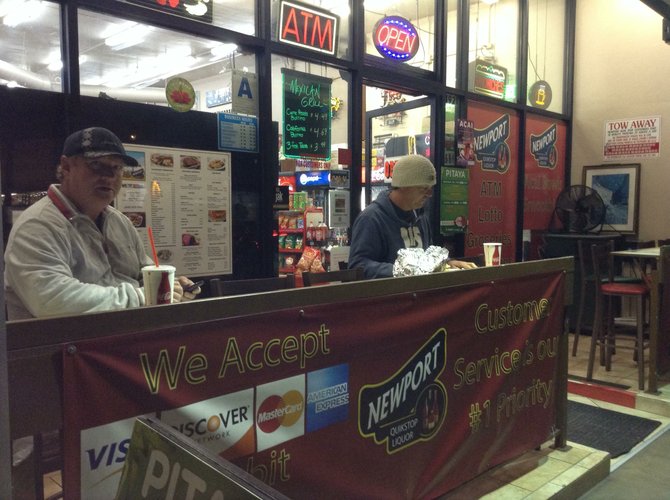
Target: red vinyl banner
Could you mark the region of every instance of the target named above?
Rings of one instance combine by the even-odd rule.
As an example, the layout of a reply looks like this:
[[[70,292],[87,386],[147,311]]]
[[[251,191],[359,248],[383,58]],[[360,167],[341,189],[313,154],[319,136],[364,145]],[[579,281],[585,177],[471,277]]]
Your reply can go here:
[[[524,204],[524,212],[523,229],[545,230],[549,228],[557,196],[563,190],[565,181],[566,147],[567,125],[563,122],[540,116],[528,114],[526,122],[526,134]]]
[[[226,458],[291,498],[337,498],[435,498],[495,466],[541,445],[554,436],[557,358],[563,320],[564,273],[551,273],[481,284],[385,296],[343,303],[299,308],[82,342],[63,350],[65,445],[64,490],[67,498],[114,498],[136,416],[154,416],[211,451]]]
[[[474,122],[474,166],[470,168],[468,226],[465,239],[465,255],[474,256],[483,254],[483,242],[502,242],[502,263],[514,262],[516,246],[517,200],[517,184],[519,161],[517,153],[519,140],[519,119],[515,112],[498,107],[470,101],[468,105],[468,120]]]

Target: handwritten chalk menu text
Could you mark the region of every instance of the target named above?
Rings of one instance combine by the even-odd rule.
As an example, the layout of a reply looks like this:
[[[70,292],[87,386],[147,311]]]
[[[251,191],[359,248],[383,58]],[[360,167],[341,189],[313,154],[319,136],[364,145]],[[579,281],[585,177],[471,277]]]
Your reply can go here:
[[[311,158],[325,160],[330,160],[331,152],[331,118],[330,109],[331,87],[332,80],[327,78],[289,70],[284,68],[282,72],[283,80],[283,146],[285,156],[291,158]]]

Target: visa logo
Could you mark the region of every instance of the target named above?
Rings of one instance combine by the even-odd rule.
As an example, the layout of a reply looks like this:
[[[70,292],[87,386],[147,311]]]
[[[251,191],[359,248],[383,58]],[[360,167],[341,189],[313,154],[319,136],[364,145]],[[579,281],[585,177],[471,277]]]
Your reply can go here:
[[[86,450],[86,454],[89,464],[90,470],[96,470],[102,466],[112,466],[113,464],[124,463],[130,442],[130,438],[126,438],[118,443],[115,442],[103,445],[99,450],[93,449]]]

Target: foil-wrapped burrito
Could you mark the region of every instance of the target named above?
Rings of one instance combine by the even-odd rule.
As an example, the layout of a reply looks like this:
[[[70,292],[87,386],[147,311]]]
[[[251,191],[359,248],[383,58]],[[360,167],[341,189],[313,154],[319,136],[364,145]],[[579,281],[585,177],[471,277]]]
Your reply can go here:
[[[398,255],[393,267],[393,277],[422,275],[434,272],[442,271],[448,268],[447,262],[449,257],[449,253],[447,249],[436,246],[429,246],[426,250],[419,248],[406,248],[398,250]]]

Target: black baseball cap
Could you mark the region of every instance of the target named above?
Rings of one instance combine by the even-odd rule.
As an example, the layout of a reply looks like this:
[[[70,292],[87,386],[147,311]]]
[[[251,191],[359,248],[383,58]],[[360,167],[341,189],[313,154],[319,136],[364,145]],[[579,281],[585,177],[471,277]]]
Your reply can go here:
[[[95,158],[112,155],[117,155],[122,157],[126,165],[131,166],[138,166],[137,160],[127,154],[119,138],[112,132],[106,128],[98,127],[91,127],[72,133],[65,141],[62,155],[69,157],[74,156],[82,156],[88,158]]]

